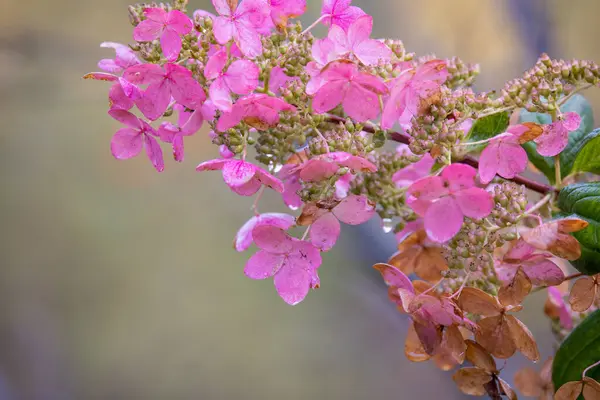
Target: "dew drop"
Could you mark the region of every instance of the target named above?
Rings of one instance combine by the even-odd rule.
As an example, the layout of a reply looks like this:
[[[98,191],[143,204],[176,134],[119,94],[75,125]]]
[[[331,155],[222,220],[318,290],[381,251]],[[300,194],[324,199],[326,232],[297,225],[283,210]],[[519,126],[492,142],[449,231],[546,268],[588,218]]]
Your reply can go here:
[[[391,232],[393,228],[393,224],[392,219],[386,218],[385,217],[382,221],[382,228],[384,233],[389,233]]]
[[[288,205],[288,208],[293,211],[295,211],[299,209],[299,207],[297,206],[292,205]]]

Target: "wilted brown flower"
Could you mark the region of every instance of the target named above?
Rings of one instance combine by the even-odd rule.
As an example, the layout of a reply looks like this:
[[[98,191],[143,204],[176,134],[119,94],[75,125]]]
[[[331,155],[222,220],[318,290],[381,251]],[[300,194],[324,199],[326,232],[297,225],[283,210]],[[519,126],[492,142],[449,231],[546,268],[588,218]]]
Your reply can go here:
[[[595,301],[598,291],[599,279],[600,275],[596,275],[594,276],[586,276],[579,279],[575,282],[571,290],[569,298],[569,302],[573,311],[580,312],[587,311]]]
[[[577,260],[581,255],[581,250],[579,242],[570,233],[579,231],[585,228],[590,224],[586,221],[578,218],[569,217],[562,219],[554,220],[541,225],[535,228],[523,230],[521,233],[522,238],[530,245],[540,250],[546,250],[558,257],[570,260]]]
[[[596,400],[600,399],[600,383],[589,377],[585,377],[580,381],[567,382],[557,390],[554,399],[557,400],[577,400],[581,394],[585,400]]]
[[[550,358],[544,362],[540,371],[539,372],[529,367],[521,370],[516,373],[514,379],[514,383],[517,389],[524,395],[528,397],[536,397],[540,400],[552,400],[554,393],[554,388],[552,382],[552,363],[553,359]]]
[[[421,229],[413,233],[398,245],[398,251],[389,259],[388,263],[395,266],[406,274],[414,273],[420,278],[430,282],[438,282],[442,277],[441,272],[449,269],[442,254],[441,248],[434,243],[428,240],[425,230]]]

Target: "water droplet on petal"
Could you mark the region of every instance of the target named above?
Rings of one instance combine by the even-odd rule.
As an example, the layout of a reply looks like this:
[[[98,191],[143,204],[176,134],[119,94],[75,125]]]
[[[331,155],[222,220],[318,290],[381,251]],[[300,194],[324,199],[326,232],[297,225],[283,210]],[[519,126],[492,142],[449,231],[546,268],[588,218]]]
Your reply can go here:
[[[386,218],[385,217],[382,221],[382,228],[384,233],[390,233],[393,229],[393,223],[392,219]]]
[[[276,163],[273,169],[274,174],[275,173],[277,173],[282,169],[283,165]]]
[[[288,205],[288,208],[293,211],[295,211],[299,209],[299,207],[297,206],[292,205]]]

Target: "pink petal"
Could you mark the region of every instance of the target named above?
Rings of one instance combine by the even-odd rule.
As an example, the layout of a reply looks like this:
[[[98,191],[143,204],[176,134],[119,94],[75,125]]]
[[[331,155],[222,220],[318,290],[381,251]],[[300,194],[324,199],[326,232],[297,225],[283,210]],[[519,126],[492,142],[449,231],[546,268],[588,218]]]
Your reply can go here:
[[[160,23],[163,24],[167,21],[167,13],[164,9],[157,7],[150,7],[144,9],[144,16],[149,20],[155,21]]]
[[[350,225],[359,225],[369,220],[375,213],[375,206],[365,195],[350,195],[344,199],[336,206],[332,210],[333,214],[341,221]]]
[[[408,102],[407,98],[410,93],[406,88],[406,77],[411,76],[410,72],[406,72],[395,80],[390,95],[385,103],[382,115],[381,125],[383,129],[388,129],[392,128],[404,113],[407,107]]]
[[[526,264],[524,271],[534,285],[542,285],[553,286],[558,285],[563,282],[565,276],[561,268],[551,261],[546,259],[532,264]]]
[[[179,134],[178,134],[176,135],[175,135],[172,141],[173,155],[174,159],[178,162],[183,162],[184,160],[184,144],[183,135]]]
[[[312,102],[313,106],[313,110],[317,113],[324,113],[330,111],[341,103],[346,95],[347,89],[347,83],[340,81],[333,82],[329,82],[324,84],[319,88],[314,97]]]
[[[563,115],[564,120],[563,121],[563,126],[569,131],[574,131],[578,129],[580,125],[581,121],[581,117],[577,113],[573,112],[568,112]]]
[[[332,25],[329,30],[327,38],[329,40],[334,44],[334,47],[327,57],[331,60],[341,58],[351,52],[351,48],[346,31],[341,27],[336,25]]]
[[[119,80],[118,76],[115,75],[111,73],[101,72],[92,72],[83,76],[83,79],[88,79],[104,81],[113,82]]]
[[[213,32],[216,40],[219,44],[224,45],[228,43],[232,38],[235,30],[235,26],[233,22],[229,19],[224,17],[219,16],[214,19],[213,26]]]
[[[224,111],[231,111],[233,104],[230,91],[228,87],[224,78],[220,77],[213,81],[209,89],[209,95],[212,102],[216,107],[218,109]]]
[[[227,16],[231,16],[232,15],[234,11],[230,6],[232,4],[231,0],[212,0],[212,3],[216,11],[221,15]],[[234,3],[235,4],[238,2]]]
[[[354,54],[364,65],[376,65],[382,63],[389,62],[392,56],[392,50],[382,42],[377,40],[370,39],[362,42],[354,48]]]
[[[317,182],[322,181],[329,178],[338,172],[339,166],[335,163],[330,162],[313,158],[305,163],[300,171],[300,177],[303,181],[308,182]]]
[[[445,183],[443,178],[439,176],[433,176],[420,179],[416,181],[408,188],[407,193],[409,195],[411,195],[421,200],[434,200],[446,195],[448,191],[444,184]]]
[[[289,82],[295,79],[295,78],[287,76],[283,68],[279,67],[275,67],[271,69],[269,84],[269,90],[277,95],[280,95],[280,91],[282,87],[283,87]]]
[[[168,61],[173,62],[177,60],[182,46],[182,41],[180,35],[175,31],[170,29],[166,29],[161,36],[160,40],[163,53]]]
[[[447,63],[443,60],[435,59],[426,62],[418,67],[415,79],[422,82],[429,82],[435,85],[440,85],[445,82],[449,74],[447,70]]]
[[[348,39],[350,47],[354,50],[358,45],[365,41],[369,40],[372,31],[373,25],[373,18],[369,15],[364,15],[355,20],[348,28]]]
[[[331,213],[327,213],[316,220],[312,225],[310,231],[310,242],[322,251],[328,251],[334,246],[339,236],[341,229],[338,219]]]
[[[494,141],[485,148],[482,152],[479,161],[479,165],[478,170],[481,182],[486,184],[492,181],[498,171],[501,158],[500,149],[500,142]]]
[[[471,188],[457,192],[454,195],[456,202],[460,208],[461,212],[467,217],[479,219],[488,216],[491,212],[494,206],[494,202],[491,194],[483,189],[475,187],[471,187]]]
[[[298,193],[302,188],[302,186],[297,178],[288,178],[284,183],[284,190],[282,193],[282,197],[284,202],[288,207],[296,209],[301,207],[303,203]]]
[[[284,230],[275,226],[269,225],[257,225],[252,231],[252,236],[254,241],[259,248],[273,254],[281,254],[290,253],[293,249],[294,243]]]
[[[153,40],[160,36],[163,31],[164,27],[162,23],[149,19],[145,19],[147,20],[142,21],[134,28],[133,33],[133,37],[135,41],[142,42],[148,42]]]
[[[280,193],[284,192],[284,187],[283,183],[279,179],[267,172],[257,167],[256,170],[256,178],[264,185]]]
[[[114,157],[119,160],[128,159],[137,156],[140,152],[143,146],[143,134],[136,130],[128,128],[122,128],[116,132],[111,141],[111,152]]]
[[[189,33],[192,29],[193,25],[191,19],[187,15],[182,12],[178,10],[172,10],[167,14],[166,21],[168,28],[173,30],[180,35],[185,35]]]
[[[355,83],[351,83],[343,101],[343,107],[348,116],[359,122],[364,122],[368,120],[376,118],[380,112],[380,104],[377,94],[361,85]]]
[[[210,80],[215,79],[220,75],[224,68],[228,60],[227,53],[225,49],[221,49],[221,50],[212,55],[208,60],[205,67],[204,72],[205,77]]]
[[[565,149],[568,144],[568,138],[569,132],[560,120],[544,127],[544,133],[535,139],[533,140],[537,145],[537,151],[541,156],[552,157],[558,155]]]
[[[262,186],[260,181],[255,177],[251,179],[251,180],[244,184],[239,186],[230,186],[230,189],[235,193],[242,196],[252,196],[257,193],[261,186]]]
[[[171,85],[170,87],[173,98],[180,104],[194,110],[201,107],[206,99],[206,95],[202,87],[197,80],[193,78],[191,71],[179,65],[169,63],[165,65],[167,73],[171,80]]]
[[[323,66],[333,60],[332,55],[335,49],[336,45],[330,38],[325,38],[314,41],[311,52],[313,58],[319,65]]]
[[[252,59],[262,54],[262,45],[261,38],[258,32],[254,28],[249,26],[242,21],[238,21],[235,25],[235,29],[238,31],[235,37],[236,42],[242,53],[248,58]],[[249,0],[244,0],[245,2]]]
[[[142,125],[139,119],[133,114],[128,111],[121,109],[112,109],[108,112],[111,117],[120,122],[130,127],[138,130],[142,128]]]
[[[287,258],[283,267],[275,274],[274,281],[275,287],[280,297],[287,303],[291,305],[295,305],[301,302],[305,298],[309,291],[313,280],[313,273],[301,267],[294,264],[294,259]]]
[[[125,110],[129,110],[133,107],[134,103],[125,93],[120,83],[114,83],[109,90],[109,101],[111,109],[116,108]]]
[[[250,94],[258,85],[259,69],[255,63],[247,60],[237,60],[230,65],[224,77],[231,91],[239,95]]]
[[[124,94],[130,99],[134,101],[140,99],[142,96],[142,94],[138,87],[135,85],[122,78],[119,78],[119,83],[122,89]]]
[[[433,166],[435,161],[428,152],[419,161],[404,168],[397,171],[391,178],[398,187],[405,187],[410,185],[417,180],[429,175]]]
[[[505,259],[522,260],[526,259],[535,252],[535,248],[523,240],[521,239],[517,241],[517,242],[504,257]]]
[[[463,221],[463,215],[459,207],[454,199],[450,197],[444,197],[429,206],[424,218],[424,227],[429,238],[433,241],[440,243],[446,242],[456,235],[461,229]]]
[[[163,157],[162,150],[159,144],[155,138],[148,135],[144,135],[144,139],[146,152],[148,157],[155,168],[158,172],[162,172],[164,169],[164,162]]]
[[[187,121],[181,126],[181,130],[182,134],[187,135],[191,135],[197,132],[201,127],[204,121],[204,116],[201,109],[192,112]]]
[[[245,184],[249,182],[254,176],[256,172],[256,167],[252,164],[246,162],[242,160],[230,160],[223,168],[223,176],[225,183],[231,187],[240,186]]]
[[[274,276],[281,268],[286,258],[283,255],[270,253],[263,250],[260,250],[252,256],[247,262],[244,271],[245,275],[252,279],[265,279]]]
[[[116,64],[115,60],[111,59],[103,59],[98,62],[98,67],[104,71],[112,73],[119,73],[122,69],[121,67]]]
[[[144,114],[145,117],[151,120],[155,120],[163,116],[171,100],[171,94],[169,89],[165,82],[151,84],[146,90],[141,93],[141,98],[135,102],[140,111]]]
[[[200,164],[196,167],[196,171],[200,172],[202,171],[206,171],[223,170],[224,166],[232,161],[225,159],[212,159],[214,160],[209,160],[204,162]]]
[[[239,124],[242,120],[243,116],[243,110],[239,107],[234,106],[231,111],[223,113],[220,117],[217,123],[216,127],[218,131],[223,132],[227,131],[229,129],[234,127]]]
[[[253,241],[252,232],[255,226],[262,225],[271,225],[286,230],[295,224],[295,218],[289,214],[277,213],[267,213],[254,216],[243,225],[237,233],[235,239],[234,246],[237,251],[244,251],[249,248]]]
[[[409,292],[414,294],[414,289],[412,284],[409,278],[401,271],[395,267],[391,265],[387,264],[376,264],[376,268],[381,274],[384,281],[387,286],[395,288],[403,289]]]
[[[445,167],[441,175],[445,179],[448,181],[450,190],[455,191],[466,189],[474,186],[475,184],[474,180],[477,174],[477,170],[470,166],[464,164],[456,163]]]
[[[501,145],[499,154],[501,154],[498,172],[499,175],[507,179],[512,179],[527,168],[528,159],[526,151],[517,143],[512,143],[504,140]],[[486,183],[482,179],[482,183]]]
[[[163,70],[159,65],[155,64],[142,64],[138,65],[135,65],[128,68],[124,71],[123,76],[124,79],[133,84],[149,84],[159,82],[163,82],[165,74]]]
[[[338,179],[335,183],[335,195],[337,199],[341,199],[346,198],[350,189],[351,182],[352,182],[355,176],[351,173],[346,173]]]
[[[332,152],[327,154],[327,158],[329,158],[337,162],[341,166],[350,168],[353,172],[377,172],[377,166],[371,162],[364,158],[359,156],[354,156],[348,153],[344,152]]]

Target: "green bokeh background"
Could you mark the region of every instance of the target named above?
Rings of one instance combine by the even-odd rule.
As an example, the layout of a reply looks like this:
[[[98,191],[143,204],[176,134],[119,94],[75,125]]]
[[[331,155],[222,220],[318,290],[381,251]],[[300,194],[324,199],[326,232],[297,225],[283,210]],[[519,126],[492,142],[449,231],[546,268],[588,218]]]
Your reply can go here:
[[[0,218],[0,399],[454,399],[463,398],[447,375],[428,364],[410,364],[402,354],[407,321],[386,301],[386,292],[369,265],[386,259],[393,249],[393,238],[384,236],[376,220],[364,228],[344,228],[342,240],[332,253],[325,255],[321,273],[322,286],[297,307],[288,307],[278,298],[270,281],[258,282],[246,279],[241,270],[248,255],[235,253],[230,244],[237,229],[249,216],[250,200],[231,194],[217,173],[197,174],[194,165],[217,154],[204,129],[186,142],[186,163],[179,165],[168,159],[165,173],[157,174],[143,157],[122,163],[111,158],[108,143],[118,124],[106,115],[108,84],[81,80],[82,74],[96,69],[96,60],[113,55],[97,45],[104,40],[127,42],[131,34],[124,0],[34,0],[30,1],[2,0],[0,20]],[[483,64],[479,89],[500,88],[504,81],[520,74],[537,56],[528,43],[535,31],[523,32],[520,11],[494,0],[376,0],[353,1],[375,16],[375,36],[399,37],[417,54],[455,55]],[[544,12],[543,33],[552,42],[553,56],[587,58],[600,61],[599,46],[594,28],[600,5],[594,0],[571,1],[531,1]],[[542,313],[543,294],[530,300],[522,317],[535,334],[545,355],[551,353],[553,341]],[[269,194],[261,209],[283,210],[280,200]],[[305,22],[318,18],[319,3],[311,0]],[[508,379],[524,361],[518,357],[506,367]],[[589,95],[596,111],[600,104],[598,91]],[[208,6],[206,1],[191,1],[191,9]]]

